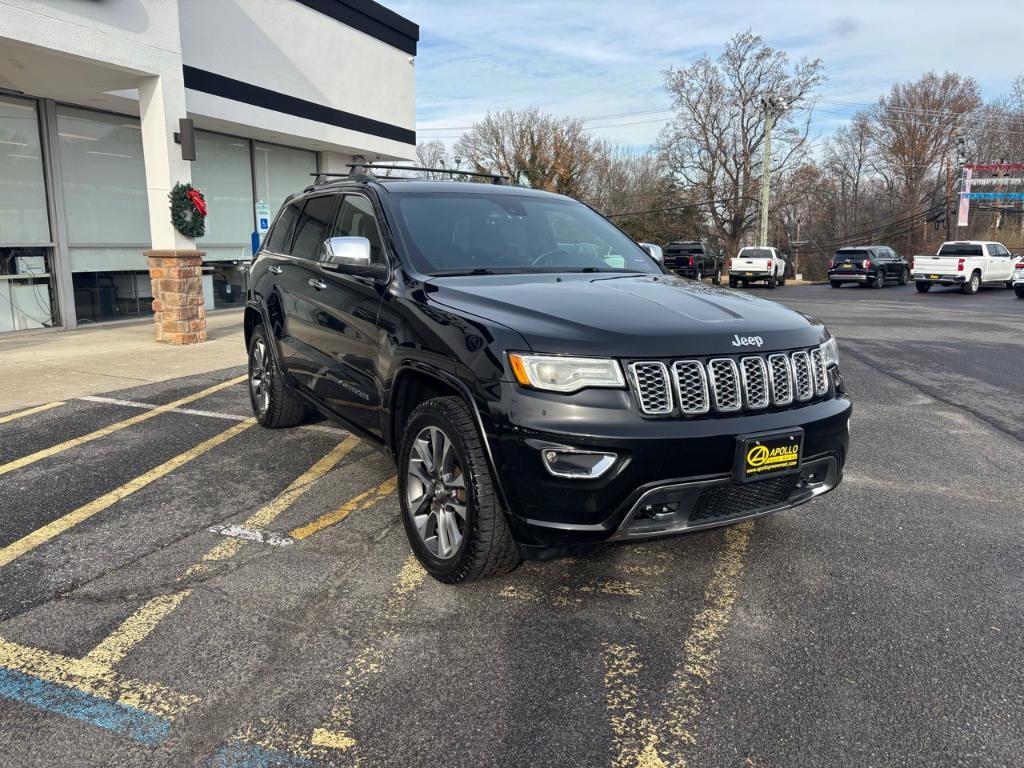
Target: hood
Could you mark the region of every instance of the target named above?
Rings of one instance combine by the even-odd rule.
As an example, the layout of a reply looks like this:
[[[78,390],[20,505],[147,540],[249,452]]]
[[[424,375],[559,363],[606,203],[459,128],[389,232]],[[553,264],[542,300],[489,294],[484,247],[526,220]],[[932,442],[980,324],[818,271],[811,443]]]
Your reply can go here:
[[[695,356],[773,351],[816,345],[827,336],[822,324],[779,304],[737,291],[713,287],[668,275],[534,274],[442,277],[430,279],[425,286],[429,301],[500,323],[520,333],[535,352],[634,358]]]

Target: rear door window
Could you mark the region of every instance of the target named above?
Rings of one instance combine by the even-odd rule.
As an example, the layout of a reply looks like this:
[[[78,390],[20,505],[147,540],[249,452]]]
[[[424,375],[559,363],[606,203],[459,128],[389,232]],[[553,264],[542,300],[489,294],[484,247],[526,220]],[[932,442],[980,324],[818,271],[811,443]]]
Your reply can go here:
[[[301,208],[301,202],[293,202],[284,208],[277,220],[272,230],[265,246],[267,250],[277,253],[288,253],[292,233]]]
[[[338,199],[338,195],[323,195],[308,199],[296,226],[296,232],[291,251],[291,255],[298,258],[313,260],[318,259],[323,247]]]

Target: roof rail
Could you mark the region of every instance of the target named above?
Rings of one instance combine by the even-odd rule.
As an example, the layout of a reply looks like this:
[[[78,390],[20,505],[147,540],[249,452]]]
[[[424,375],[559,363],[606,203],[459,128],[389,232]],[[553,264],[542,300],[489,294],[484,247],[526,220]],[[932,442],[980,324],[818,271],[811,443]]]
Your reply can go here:
[[[463,176],[489,179],[496,184],[511,184],[510,177],[493,173],[469,171],[457,169],[441,168],[407,165],[376,165],[364,163],[353,163],[348,165],[351,169],[351,174],[366,173],[373,176],[373,171],[384,170],[399,170],[438,173],[454,176]]]

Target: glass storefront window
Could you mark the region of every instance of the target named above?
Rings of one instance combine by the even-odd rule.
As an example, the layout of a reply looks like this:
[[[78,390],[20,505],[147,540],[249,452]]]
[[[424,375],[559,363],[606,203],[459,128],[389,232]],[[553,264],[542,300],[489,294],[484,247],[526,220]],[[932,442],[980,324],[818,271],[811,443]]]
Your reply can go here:
[[[0,97],[0,244],[21,245],[50,244],[51,238],[48,217],[38,116],[34,101]]]
[[[251,234],[254,229],[254,211],[252,189],[252,172],[249,140],[196,130],[197,160],[192,163],[192,182],[204,195],[210,210],[206,221],[206,234],[198,243],[198,247],[207,252],[207,260],[236,259],[251,257]]]
[[[317,172],[317,161],[315,152],[256,142],[254,146],[255,168],[255,185],[258,202],[269,204],[271,211],[271,219],[275,215],[287,196],[301,190],[313,182],[311,174]]]
[[[49,327],[56,325],[57,312],[55,296],[51,288],[51,277],[50,262],[52,251],[47,247],[0,247],[0,333]]]

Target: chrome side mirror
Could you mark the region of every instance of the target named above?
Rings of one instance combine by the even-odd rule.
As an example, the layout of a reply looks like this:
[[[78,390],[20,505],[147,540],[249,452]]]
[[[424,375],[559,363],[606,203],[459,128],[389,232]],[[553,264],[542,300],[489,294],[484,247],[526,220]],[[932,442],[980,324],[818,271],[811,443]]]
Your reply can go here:
[[[319,262],[322,269],[348,274],[381,278],[387,275],[387,267],[381,264],[373,264],[371,260],[371,243],[366,237],[350,236],[348,237],[333,237],[324,241],[323,250]]]
[[[660,264],[662,264],[664,259],[662,248],[656,244],[648,243],[640,243],[640,245],[654,260]]]

